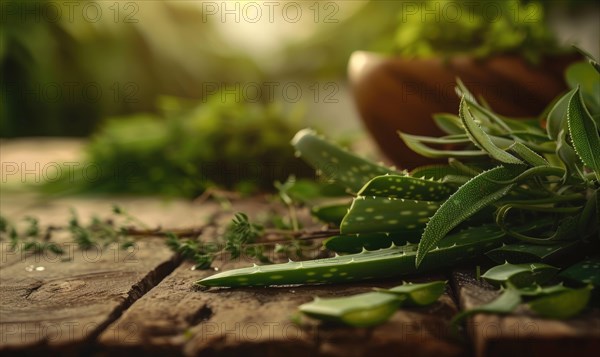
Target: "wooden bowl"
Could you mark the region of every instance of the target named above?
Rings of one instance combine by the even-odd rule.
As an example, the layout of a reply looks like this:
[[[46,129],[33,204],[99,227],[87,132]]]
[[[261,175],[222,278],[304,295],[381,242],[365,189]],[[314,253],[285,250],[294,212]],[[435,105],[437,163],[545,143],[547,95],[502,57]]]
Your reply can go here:
[[[409,169],[426,164],[441,162],[417,155],[404,144],[397,135],[398,130],[411,134],[439,136],[444,134],[434,125],[432,114],[443,112],[458,113],[459,100],[454,90],[456,78],[460,78],[475,96],[482,96],[498,114],[514,117],[533,117],[539,115],[554,98],[566,89],[564,74],[566,67],[580,57],[572,55],[545,58],[538,66],[533,66],[517,55],[495,56],[481,61],[467,57],[459,57],[444,61],[440,59],[408,59],[399,57],[387,58],[370,52],[354,52],[349,61],[349,77],[358,110],[365,125],[376,141],[382,152],[399,167]]]

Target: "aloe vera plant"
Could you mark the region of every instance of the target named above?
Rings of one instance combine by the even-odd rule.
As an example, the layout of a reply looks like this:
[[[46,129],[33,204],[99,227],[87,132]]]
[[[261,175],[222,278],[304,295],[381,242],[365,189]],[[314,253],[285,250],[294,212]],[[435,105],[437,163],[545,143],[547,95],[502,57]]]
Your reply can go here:
[[[355,196],[351,204],[337,203],[312,210],[318,218],[339,227],[340,234],[325,241],[325,247],[341,255],[317,260],[251,267],[222,272],[198,281],[203,286],[253,286],[336,283],[399,276],[452,267],[461,262],[486,256],[499,263],[526,264],[521,266],[506,264],[483,276],[501,286],[506,279],[512,286],[506,287],[500,303],[478,309],[482,311],[505,311],[533,295],[542,296],[536,289],[527,289],[552,277],[558,270],[542,263],[582,258],[582,252],[598,252],[600,217],[600,161],[599,104],[587,85],[580,87],[576,84],[537,120],[517,120],[500,116],[479,102],[459,80],[456,90],[461,102],[458,115],[436,115],[436,122],[448,135],[434,138],[398,133],[405,143],[423,156],[448,158],[448,165],[436,165],[419,168],[407,173],[373,163],[331,144],[311,130],[303,130],[291,141],[299,156]],[[545,290],[551,305],[555,294],[561,293],[585,302],[586,288]],[[579,78],[572,73],[571,82],[589,82],[591,78]],[[545,305],[542,301],[532,306],[544,315]],[[600,84],[600,75],[595,72],[594,82]],[[597,278],[587,278],[593,284],[597,284]]]
[[[523,264],[515,265],[508,263],[494,267],[490,269],[484,274],[482,276],[485,280],[495,285],[500,286],[502,283],[509,282],[517,287],[528,286],[545,283],[553,277],[559,270],[558,268],[545,264],[541,263]]]
[[[427,306],[436,302],[445,291],[445,281],[435,281],[434,282],[418,284],[408,283],[389,289],[375,289],[375,291],[339,298],[316,298],[311,302],[300,305],[299,310],[304,314],[317,319],[359,327],[369,327],[387,321],[399,307],[420,306]]]
[[[498,297],[490,302],[462,312],[455,316],[452,321],[454,326],[465,318],[478,313],[485,313],[508,314],[517,308],[520,304],[525,302],[530,310],[542,317],[558,319],[566,319],[576,315],[586,308],[591,298],[593,287],[589,283],[589,279],[585,279],[588,284],[582,287],[573,288],[565,286],[563,281],[555,285],[545,286],[541,285],[552,279],[560,269],[541,263],[515,265],[506,263],[489,269],[482,277],[487,281],[499,286],[503,289]],[[581,264],[576,264],[563,271],[560,275],[581,277]],[[589,269],[591,263],[582,264]],[[587,270],[584,276],[589,276]]]

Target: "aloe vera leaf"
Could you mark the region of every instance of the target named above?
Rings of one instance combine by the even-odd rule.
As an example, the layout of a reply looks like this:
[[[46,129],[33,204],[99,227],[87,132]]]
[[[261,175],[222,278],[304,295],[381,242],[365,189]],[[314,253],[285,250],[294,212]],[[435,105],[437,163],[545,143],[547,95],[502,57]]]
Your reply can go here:
[[[494,248],[502,244],[502,240],[505,235],[501,228],[494,224],[470,228],[448,236],[430,253],[434,259],[424,261],[418,270],[415,266],[417,244],[407,244],[403,246],[390,246],[389,248],[371,252],[364,250],[360,253],[302,262],[292,262],[263,266],[255,266],[222,272],[201,280],[197,284],[204,286],[230,286],[228,287],[304,284],[342,283],[368,279],[392,277],[406,275],[453,266],[463,261],[480,256],[484,252]],[[538,228],[539,222],[531,223],[520,227],[515,231],[527,231]]]
[[[357,194],[361,196],[371,196],[399,198],[432,201],[439,201],[444,200],[449,197],[452,192],[451,185],[436,181],[426,180],[408,176],[386,175],[376,177],[367,183]]]
[[[549,286],[532,285],[528,286],[519,287],[519,288],[510,286],[512,288],[517,289],[519,294],[523,297],[527,299],[536,298],[555,294],[571,290],[571,289],[563,285],[562,281],[561,283]]]
[[[531,309],[542,317],[558,319],[566,319],[578,315],[587,305],[590,299],[592,289],[591,285],[580,289],[572,289],[536,299],[532,301],[528,304]]]
[[[519,157],[532,166],[549,166],[548,161],[525,145],[519,142],[515,142],[510,148],[510,150],[519,156]]]
[[[355,198],[347,214],[340,225],[341,234],[388,232],[403,231],[424,228],[426,223],[439,207],[437,202],[409,200],[379,197],[370,197],[360,196]]]
[[[595,287],[600,287],[600,257],[594,257],[585,259],[577,263],[572,265],[559,273],[559,276],[569,281],[581,283],[586,284],[591,284]]]
[[[569,132],[567,115],[569,99],[573,97],[575,90],[574,90],[566,94],[565,98],[568,99],[567,106],[564,116],[564,120],[561,121],[562,125],[558,130],[558,135],[556,139],[556,147],[555,151],[556,155],[562,164],[566,171],[562,180],[565,184],[574,178],[583,178],[583,163],[569,141]]]
[[[326,177],[344,186],[353,192],[358,192],[372,177],[388,174],[393,174],[402,175],[398,171],[384,166],[375,164],[370,161],[355,155],[327,141],[323,138],[317,135],[313,130],[307,129],[303,129],[296,134],[292,141],[292,144],[300,157],[316,169],[323,173]]]
[[[523,162],[512,155],[496,146],[489,137],[475,121],[469,109],[464,97],[463,97],[460,104],[459,110],[460,118],[471,141],[478,147],[485,151],[493,158],[498,161],[509,164],[523,164]]]
[[[570,91],[561,97],[556,103],[548,115],[547,118],[546,128],[548,137],[553,140],[557,140],[559,136],[559,132],[563,127],[565,121],[570,98],[571,98],[575,91],[575,89]]]
[[[524,171],[517,176],[509,180],[494,180],[490,179],[490,181],[499,184],[511,184],[526,180],[532,178],[536,177],[556,176],[560,176],[564,175],[565,171],[562,167],[542,166],[535,166],[537,167],[532,167]]]
[[[319,182],[309,179],[296,179],[291,187],[287,191],[288,195],[295,201],[301,203],[311,203],[317,200],[323,199],[325,197],[333,199],[341,197],[347,197],[348,194],[345,188],[334,183]]]
[[[451,158],[447,161],[449,162],[449,166],[455,169],[461,174],[469,176],[476,176],[483,172],[484,170],[478,167],[472,166],[467,165],[458,160],[454,158]]]
[[[483,115],[477,115],[477,119],[479,119],[485,127],[499,134],[508,134],[512,136],[515,132],[522,131],[526,131],[532,133],[544,133],[538,128],[529,124],[527,120],[519,119],[518,120],[501,117],[492,111],[489,106],[480,104],[462,82],[458,78],[457,83],[456,92],[460,98],[464,97],[466,101],[476,113],[477,112]]]
[[[311,209],[311,214],[315,217],[321,221],[334,224],[339,226],[347,213],[351,203],[349,200],[348,202],[338,203],[329,203],[313,206]]]
[[[407,243],[417,243],[421,237],[422,229],[415,230],[389,233],[369,233],[334,236],[324,241],[323,245],[328,249],[338,253],[360,253],[363,249],[370,250],[375,250],[389,247],[393,244],[397,246],[403,245]],[[482,224],[475,220],[466,222],[479,225],[464,228],[456,232],[449,234],[448,238],[458,235],[467,236],[469,235],[474,237],[493,234],[500,235],[506,234],[496,224]]]
[[[504,290],[498,298],[486,304],[467,310],[461,312],[454,317],[451,322],[452,325],[456,325],[461,322],[465,318],[480,313],[503,314],[508,314],[515,310],[517,306],[521,303],[521,297],[517,289],[509,289]]]
[[[470,106],[472,116],[478,120],[488,129],[490,137],[495,144],[500,146],[502,137],[496,135],[507,135],[516,140],[524,141],[525,145],[538,146],[533,142],[546,141],[546,137],[545,133],[539,126],[537,120],[527,120],[522,118],[518,119],[512,119],[500,116],[488,108],[484,107],[478,103],[466,97],[466,103]],[[510,145],[502,144],[508,146]]]
[[[408,283],[388,289],[376,289],[376,291],[393,294],[401,298],[402,306],[412,306],[417,307],[430,305],[437,301],[445,291],[446,285],[446,281],[434,281],[427,283]]]
[[[538,245],[522,243],[520,244],[509,244],[492,250],[486,253],[489,258],[498,263],[502,263],[507,262],[515,264],[537,262],[549,262],[554,261],[558,258],[571,252],[576,246],[577,242],[565,242],[552,245]]]
[[[509,282],[516,287],[520,287],[529,286],[535,284],[544,284],[558,273],[559,269],[555,267],[542,263],[520,264],[514,264],[507,263],[493,267],[481,276],[487,281],[493,285],[498,286]]]
[[[408,243],[417,243],[422,233],[422,230],[413,230],[413,231],[386,233],[370,233],[350,235],[340,235],[329,238],[323,242],[324,247],[332,251],[339,253],[360,253],[364,249],[371,251],[389,247],[393,244],[399,246]]]
[[[441,181],[444,183],[449,184],[460,185],[458,186],[463,185],[469,181],[472,177],[471,176],[453,175],[448,175]]]
[[[435,137],[415,135],[410,135],[414,140],[418,140],[420,143],[425,144],[443,145],[450,144],[470,144],[471,142],[469,137],[465,134],[453,134],[455,135],[450,135],[439,137]]]
[[[600,109],[600,99],[598,93],[600,93],[600,74],[595,70],[594,66],[591,62],[596,62],[590,59],[590,61],[583,61],[570,65],[566,70],[565,75],[567,82],[571,88],[580,88],[582,96],[588,108],[592,112],[598,112]]]
[[[364,251],[358,254],[345,255],[316,260],[249,267],[222,272],[208,277],[197,282],[201,286],[239,287],[244,286],[264,286],[298,284],[308,284],[341,283],[354,281],[402,276],[454,266],[456,264],[479,256],[484,252],[500,245],[504,236],[503,232],[495,225],[486,226],[487,234],[470,234],[463,232],[449,236],[430,252],[431,258],[423,262],[417,270],[415,263],[417,244],[410,244],[373,251]]]
[[[482,209],[498,200],[507,194],[514,186],[513,184],[506,185],[490,182],[490,180],[508,180],[517,176],[522,172],[523,169],[500,167],[486,171],[473,178],[462,186],[449,198],[445,201],[431,218],[428,223],[424,231],[418,250],[416,263],[418,267],[422,263],[425,256],[449,231]]]
[[[420,140],[424,137],[398,132],[399,135],[408,148],[425,157],[432,158],[447,158],[451,157],[458,158],[468,158],[488,156],[487,152],[480,150],[441,150],[432,148],[425,145]]]
[[[437,113],[433,115],[433,119],[436,125],[443,131],[450,135],[455,134],[464,134],[464,130],[460,121],[459,117],[455,115],[446,113]]]
[[[576,152],[583,162],[586,165],[594,171],[598,180],[600,180],[600,136],[595,123],[583,102],[580,90],[578,88],[570,99],[567,114],[567,118],[569,131],[574,148]]]
[[[401,300],[394,295],[377,292],[370,292],[351,296],[338,298],[316,298],[311,302],[303,304],[298,308],[301,312],[313,318],[356,327],[368,327],[380,324],[388,320],[400,306]]]
[[[546,140],[547,138],[545,131],[539,124],[539,120],[536,118],[529,119],[525,118],[521,118],[515,119],[504,117],[490,111],[490,115],[496,116],[510,128],[509,134],[513,135],[526,135],[530,134],[535,136],[542,140]]]
[[[560,241],[573,241],[578,239],[579,214],[576,216],[568,216],[561,220],[557,228],[550,236],[542,238],[529,236],[507,230],[507,234],[518,239],[522,242],[546,246],[553,245]]]
[[[426,179],[437,180],[442,180],[445,176],[450,175],[455,175],[460,174],[458,170],[448,165],[427,165],[425,166],[417,167],[410,172],[409,176],[413,177],[417,177]]]
[[[600,65],[597,61],[594,56],[593,56],[587,51],[575,45],[571,46],[581,54],[585,57],[587,58],[588,62],[589,63],[594,67],[599,74],[600,74]]]

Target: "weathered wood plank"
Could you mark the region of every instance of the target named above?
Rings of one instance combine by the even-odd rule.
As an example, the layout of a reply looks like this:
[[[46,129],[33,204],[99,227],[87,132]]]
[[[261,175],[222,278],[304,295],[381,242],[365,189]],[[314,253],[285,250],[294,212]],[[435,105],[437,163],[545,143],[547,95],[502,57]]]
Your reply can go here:
[[[198,291],[193,287],[193,282],[214,272],[211,271],[192,271],[190,263],[184,263],[156,287],[127,310],[120,319],[107,328],[99,339],[101,349],[114,353],[153,353],[158,351],[172,354],[199,355],[261,355],[295,355],[360,356],[373,353],[380,355],[397,355],[399,350],[407,355],[428,356],[460,356],[464,351],[461,345],[451,339],[447,323],[457,310],[450,296],[446,294],[431,308],[399,310],[387,324],[371,329],[359,329],[324,325],[306,318],[301,326],[293,322],[292,317],[297,314],[297,307],[317,296],[328,297],[349,295],[368,291],[375,287],[389,287],[400,285],[401,281],[391,281],[351,284],[335,286],[312,286],[273,288],[217,289]],[[247,265],[236,262],[223,266],[227,269]]]
[[[469,319],[466,326],[469,335],[472,340],[475,356],[508,356],[512,355],[553,356],[560,356],[569,355],[575,352],[577,356],[596,356],[600,348],[600,311],[596,309],[591,309],[578,317],[563,321],[538,318],[530,314],[523,309],[519,309],[515,314],[508,316],[501,316],[486,314],[478,314]],[[458,270],[453,273],[453,284],[458,295],[461,309],[468,309],[489,302],[498,296],[498,291],[486,282],[476,280],[473,271]]]
[[[452,340],[449,331],[449,321],[456,312],[456,306],[448,293],[441,300],[430,308],[399,310],[387,324],[371,329],[358,329],[324,325],[305,317],[301,326],[292,321],[299,305],[312,300],[314,296],[328,297],[349,295],[368,291],[375,287],[390,287],[401,284],[400,280],[329,286],[309,286],[273,288],[215,289],[200,291],[193,287],[193,282],[215,272],[211,270],[191,271],[191,263],[184,263],[147,294],[130,307],[121,317],[104,331],[98,339],[99,349],[113,354],[148,353],[162,353],[193,355],[283,355],[302,355],[355,356],[376,353],[384,355],[398,355],[399,350],[407,355],[428,356],[455,356],[464,353],[463,346]],[[252,265],[252,261],[240,259],[235,261],[216,261],[214,265],[221,270]],[[259,208],[233,206],[238,210],[260,214]],[[204,239],[210,239],[213,232],[207,231]]]
[[[162,279],[174,266],[172,254],[159,239],[149,239],[137,244],[137,250],[124,254],[118,251],[100,250],[87,256],[83,251],[75,250],[69,261],[45,261],[32,268],[27,260],[2,269],[2,288],[0,292],[1,305],[0,310],[0,350],[17,350],[39,346],[61,349],[70,348],[97,334],[101,330],[124,309]]]
[[[128,250],[121,250],[116,244],[105,247],[95,246],[86,251],[79,250],[68,235],[62,235],[58,239],[65,252],[61,257],[52,254],[34,255],[8,251],[8,244],[0,244],[0,256],[4,258],[0,271],[0,352],[17,351],[30,353],[35,350],[56,353],[79,351],[136,300],[153,287],[177,266],[173,253],[165,246],[163,238],[145,238],[137,240],[135,245]],[[199,225],[213,212],[218,209],[217,205],[204,206],[200,207],[181,202],[166,203],[156,199],[129,199],[119,202],[139,218],[148,222],[173,226]],[[29,215],[39,217],[42,224],[66,224],[70,207],[76,207],[83,221],[93,214],[103,215],[109,212],[113,199],[66,199],[46,203],[27,211]],[[15,218],[32,201],[3,198],[3,212],[10,211]]]

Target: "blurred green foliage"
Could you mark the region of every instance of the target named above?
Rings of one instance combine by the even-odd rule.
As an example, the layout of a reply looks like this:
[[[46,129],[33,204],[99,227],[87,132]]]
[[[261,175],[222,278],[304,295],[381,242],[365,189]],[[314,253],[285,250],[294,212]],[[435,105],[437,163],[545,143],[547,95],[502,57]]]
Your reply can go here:
[[[535,63],[540,57],[567,51],[558,45],[555,35],[548,26],[547,11],[554,6],[563,6],[568,11],[588,5],[585,1],[569,0],[432,0],[403,1],[369,1],[355,14],[334,27],[324,26],[307,40],[289,45],[285,73],[310,73],[322,76],[343,75],[350,55],[353,51],[360,50],[379,52],[385,54],[422,58],[467,55],[481,58],[497,54],[516,53]]]
[[[265,98],[255,103],[223,98],[215,89],[238,83],[261,83],[276,81],[344,80],[348,58],[353,51],[362,50],[421,57],[466,54],[486,56],[502,52],[517,52],[532,60],[556,50],[553,36],[546,27],[545,6],[535,1],[524,3],[518,0],[473,2],[468,0],[366,1],[348,16],[341,16],[331,23],[314,23],[313,35],[285,44],[274,65],[260,63],[226,39],[218,29],[219,15],[205,22],[200,1],[161,2],[157,1],[95,1],[61,2],[46,0],[2,1],[0,15],[0,134],[4,137],[58,135],[65,136],[92,136],[86,151],[86,162],[99,167],[100,176],[91,180],[79,169],[76,182],[61,180],[44,187],[51,192],[67,189],[79,192],[155,193],[193,197],[213,184],[249,191],[271,187],[274,180],[284,181],[290,173],[305,177],[311,171],[294,159],[288,141],[301,126],[301,115]],[[477,4],[473,16],[461,16],[460,21],[447,21],[449,14],[422,17],[422,10],[438,7],[442,12],[451,4]],[[496,21],[487,21],[486,3],[501,7],[503,15]],[[333,2],[322,0],[321,10]],[[308,11],[314,2],[301,3]]]
[[[199,83],[212,82],[254,81],[261,75],[257,66],[241,52],[227,45],[211,22],[202,21],[201,7],[195,2],[117,1],[77,1],[66,2],[47,0],[14,1],[1,2],[0,55],[0,108],[0,130],[3,137],[49,135],[83,136],[91,134],[103,118],[119,114],[155,111],[154,104],[158,95],[174,95],[202,99],[204,87]]]
[[[501,53],[517,53],[534,63],[542,56],[560,52],[555,36],[549,28],[546,19],[544,3],[537,1],[507,0],[483,0],[476,2],[465,0],[429,0],[421,4],[413,3],[407,5],[399,16],[400,21],[395,38],[395,52],[416,57],[449,56],[463,54],[484,57]]]
[[[421,57],[469,53],[480,57],[502,52],[517,52],[531,59],[556,50],[553,36],[546,27],[545,8],[552,5],[552,1],[487,0],[477,1],[462,0],[366,1],[357,6],[347,6],[340,2],[330,11],[324,10],[334,2],[322,0],[320,7],[321,21],[293,26],[312,25],[312,35],[291,40],[277,56],[276,65],[258,63],[242,49],[227,40],[219,29],[221,16],[203,17],[202,1],[181,2],[133,1],[121,2],[97,1],[61,2],[49,0],[2,1],[0,41],[0,129],[3,137],[46,135],[82,136],[91,134],[105,117],[141,112],[157,112],[154,104],[159,94],[201,99],[207,97],[205,83],[231,84],[289,79],[309,81],[325,78],[342,81],[345,75],[348,58],[353,51],[364,50]],[[302,3],[307,18],[314,15],[314,2]],[[344,15],[336,15],[330,23],[323,16],[341,9]],[[461,15],[455,21],[455,7],[461,8]]]
[[[87,162],[59,180],[45,184],[45,192],[154,194],[178,196],[195,197],[211,186],[233,189],[248,193],[273,188],[273,181],[286,179],[291,174],[307,177],[313,174],[312,170],[295,157],[289,140],[301,126],[301,112],[283,108],[275,104],[265,105],[255,103],[224,101],[220,93],[216,93],[200,104],[172,97],[161,97],[158,106],[162,114],[138,114],[127,117],[115,117],[106,121],[87,146]]]

